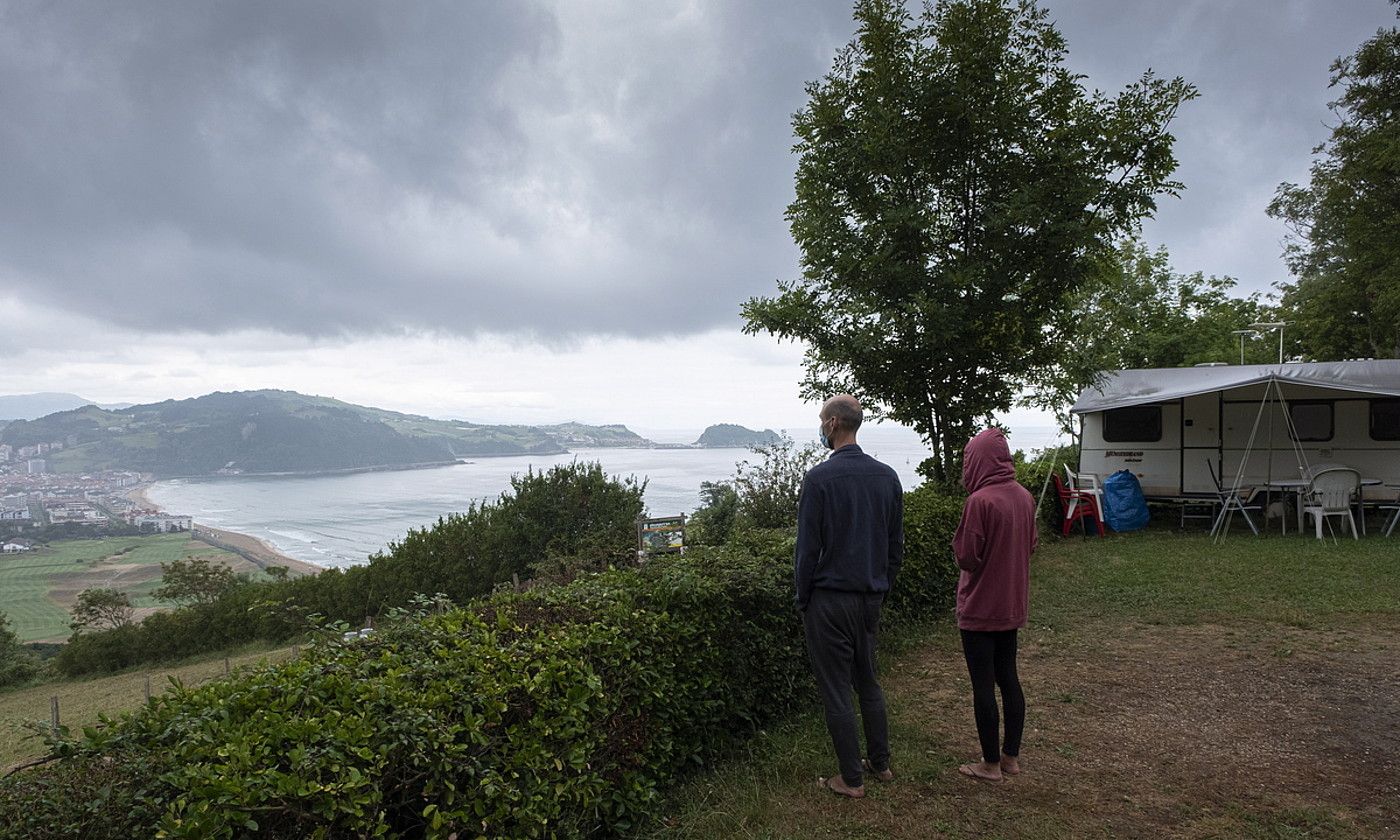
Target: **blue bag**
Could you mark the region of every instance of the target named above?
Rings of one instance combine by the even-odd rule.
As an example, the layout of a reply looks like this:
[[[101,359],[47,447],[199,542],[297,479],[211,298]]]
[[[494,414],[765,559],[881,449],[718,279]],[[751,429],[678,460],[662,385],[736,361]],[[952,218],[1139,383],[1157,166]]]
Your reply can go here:
[[[1114,473],[1105,480],[1103,486],[1103,503],[1105,524],[1116,532],[1125,532],[1141,529],[1148,524],[1150,516],[1138,478],[1130,471],[1125,469]]]

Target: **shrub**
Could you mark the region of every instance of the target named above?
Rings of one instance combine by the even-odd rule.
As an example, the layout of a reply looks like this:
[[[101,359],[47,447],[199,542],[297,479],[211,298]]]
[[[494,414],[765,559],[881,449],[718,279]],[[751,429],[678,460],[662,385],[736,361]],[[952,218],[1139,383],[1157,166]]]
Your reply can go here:
[[[151,593],[157,600],[181,603],[206,604],[216,601],[244,581],[227,566],[222,563],[199,557],[189,557],[161,564],[162,584]]]
[[[739,503],[738,494],[732,482],[723,481],[719,482],[702,482],[700,486],[701,505],[686,522],[686,543],[692,545],[722,545],[728,541],[733,531]]]
[[[402,541],[392,544],[389,554],[371,558],[371,576],[380,572],[395,579],[391,588],[401,600],[414,593],[440,591],[459,601],[489,593],[496,585],[511,581],[513,575],[529,579],[536,570],[601,568],[633,557],[636,519],[642,514],[645,482],[633,478],[619,479],[607,476],[599,463],[573,463],[511,477],[511,487],[496,502],[471,506],[466,513],[447,516],[431,528],[412,530]]]
[[[905,494],[904,511],[905,546],[904,562],[890,597],[890,605],[901,620],[924,620],[947,613],[954,605],[959,571],[952,555],[951,540],[960,520],[964,496],[944,493],[929,482]]]
[[[155,764],[161,757],[145,752],[135,754],[115,753],[83,756],[34,770],[22,771],[0,782],[0,837],[30,840],[66,840],[70,838],[143,837],[154,836],[144,827],[156,825],[164,807],[151,796],[163,788],[158,780],[163,763]]]
[[[0,689],[25,683],[37,676],[43,667],[39,657],[19,643],[17,635],[10,628],[7,616],[0,611]]]
[[[780,441],[770,445],[754,447],[751,451],[759,457],[759,463],[739,461],[732,483],[737,493],[736,519],[739,526],[757,528],[795,527],[801,485],[806,472],[826,457],[826,451],[814,443],[798,447],[790,436],[783,435]]]
[[[593,575],[567,586],[498,595],[471,608],[397,622],[367,639],[319,642],[298,660],[192,689],[181,688],[68,747],[77,758],[0,783],[0,837],[70,836],[107,837],[150,836],[160,829],[174,836],[229,837],[253,833],[270,837],[399,835],[576,836],[628,832],[656,809],[662,787],[811,694],[786,557],[756,556],[732,549],[697,549],[682,557],[657,558],[641,568]],[[74,781],[110,758],[128,769],[119,776],[102,776],[100,797]]]
[[[134,613],[134,608],[128,594],[111,588],[89,588],[80,592],[76,604],[71,611],[73,619],[69,627],[77,632],[87,629],[112,629],[130,624]]]

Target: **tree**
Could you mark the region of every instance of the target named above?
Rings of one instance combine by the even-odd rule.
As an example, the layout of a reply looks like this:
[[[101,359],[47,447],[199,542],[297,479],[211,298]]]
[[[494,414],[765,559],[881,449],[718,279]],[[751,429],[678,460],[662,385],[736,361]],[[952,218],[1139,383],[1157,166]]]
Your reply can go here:
[[[1091,384],[1102,371],[1120,369],[1189,366],[1206,362],[1239,362],[1241,341],[1233,332],[1274,317],[1273,312],[1258,293],[1236,298],[1232,293],[1237,283],[1231,278],[1173,272],[1165,247],[1152,251],[1139,239],[1127,238],[1101,262],[1099,272],[1085,283],[1057,317],[1057,330],[1076,350],[1050,367],[1033,373],[1039,388],[1024,399],[1022,403],[1054,412],[1064,429],[1070,429],[1068,409],[1081,390]],[[1276,345],[1245,336],[1244,363],[1267,363],[1277,359]]]
[[[134,608],[128,594],[111,588],[92,588],[81,591],[72,612],[72,621],[69,626],[75,631],[113,629],[130,624],[134,615]]]
[[[183,559],[161,564],[162,576],[162,585],[153,591],[153,596],[159,600],[187,604],[207,605],[214,602],[243,581],[226,565],[203,558],[190,556]]]
[[[1295,282],[1282,284],[1282,302],[1308,356],[1318,359],[1365,357],[1400,357],[1400,28],[1381,29],[1352,55],[1336,60],[1331,67],[1331,86],[1344,88],[1341,96],[1330,104],[1340,119],[1327,141],[1315,148],[1309,185],[1281,184],[1267,212],[1285,222],[1291,231],[1283,253]]]
[[[807,86],[809,101],[793,118],[799,156],[795,198],[786,215],[801,253],[802,277],[780,283],[777,297],[751,299],[743,306],[746,333],[763,331],[807,344],[802,396],[813,401],[843,390],[863,398],[872,412],[915,426],[934,452],[922,469],[937,481],[955,479],[961,447],[976,422],[1010,406],[1030,370],[1060,360],[1068,348],[1047,326],[1115,242],[1155,209],[1155,196],[1177,192],[1168,123],[1196,90],[1181,79],[1161,80],[1148,72],[1113,98],[1090,91],[1064,66],[1066,42],[1033,0],[936,0],[914,20],[900,0],[860,0],[855,7],[858,35],[838,56],[830,73]]]
[[[737,464],[732,484],[736,493],[735,527],[782,528],[796,526],[798,503],[803,479],[809,469],[824,459],[826,450],[813,443],[798,447],[789,435],[784,434],[777,443],[751,448],[752,452],[760,458],[758,462],[742,461]]]

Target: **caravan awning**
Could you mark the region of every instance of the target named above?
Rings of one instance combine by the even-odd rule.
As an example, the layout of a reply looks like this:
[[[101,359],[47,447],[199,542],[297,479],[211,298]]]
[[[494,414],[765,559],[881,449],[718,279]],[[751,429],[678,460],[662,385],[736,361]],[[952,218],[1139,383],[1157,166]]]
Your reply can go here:
[[[1185,397],[1259,384],[1272,381],[1369,394],[1400,397],[1400,360],[1381,360],[1255,365],[1240,365],[1129,370],[1106,373],[1100,383],[1084,390],[1071,410],[1075,415],[1137,405],[1176,400]]]

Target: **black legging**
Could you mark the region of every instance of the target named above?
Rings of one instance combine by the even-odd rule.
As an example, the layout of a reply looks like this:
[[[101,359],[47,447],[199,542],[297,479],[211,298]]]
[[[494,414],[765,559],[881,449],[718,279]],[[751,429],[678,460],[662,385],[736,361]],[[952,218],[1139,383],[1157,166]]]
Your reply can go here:
[[[1025,719],[1025,701],[1016,670],[1017,630],[1003,631],[977,631],[961,630],[964,653],[973,689],[975,719],[984,760],[989,763],[999,762],[1001,753],[1014,757],[1019,754]],[[999,750],[998,713],[995,690],[1000,687],[1005,714],[1005,739]]]

